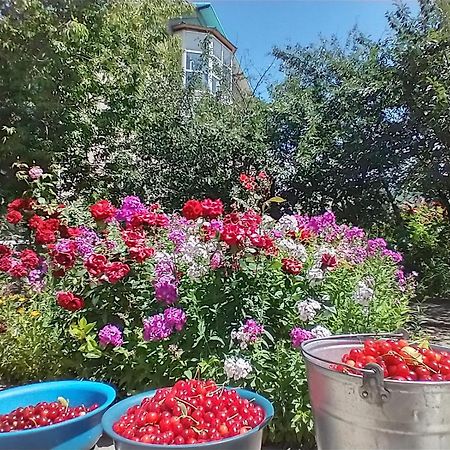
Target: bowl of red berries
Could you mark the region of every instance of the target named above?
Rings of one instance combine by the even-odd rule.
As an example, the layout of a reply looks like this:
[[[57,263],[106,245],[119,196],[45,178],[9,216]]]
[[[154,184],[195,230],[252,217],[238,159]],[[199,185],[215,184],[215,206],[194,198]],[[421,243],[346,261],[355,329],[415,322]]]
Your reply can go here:
[[[159,449],[164,450],[171,448],[181,450],[194,450],[200,448],[211,450],[261,450],[263,430],[273,417],[274,411],[272,404],[262,396],[247,390],[218,386],[214,381],[190,380],[179,380],[171,387],[154,390],[133,396],[116,404],[105,413],[102,420],[104,431],[113,439],[117,450]]]
[[[102,433],[101,419],[103,414],[116,398],[116,390],[107,384],[88,381],[69,380],[39,383],[11,388],[0,391],[0,450],[89,450],[95,445]]]

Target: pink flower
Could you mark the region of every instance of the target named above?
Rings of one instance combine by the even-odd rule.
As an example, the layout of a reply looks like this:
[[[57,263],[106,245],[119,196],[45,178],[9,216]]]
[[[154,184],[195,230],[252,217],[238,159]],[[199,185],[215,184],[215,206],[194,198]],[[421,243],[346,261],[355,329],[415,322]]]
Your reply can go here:
[[[29,177],[33,180],[37,180],[37,179],[41,178],[44,173],[43,169],[39,166],[34,166],[30,168],[28,172]]]

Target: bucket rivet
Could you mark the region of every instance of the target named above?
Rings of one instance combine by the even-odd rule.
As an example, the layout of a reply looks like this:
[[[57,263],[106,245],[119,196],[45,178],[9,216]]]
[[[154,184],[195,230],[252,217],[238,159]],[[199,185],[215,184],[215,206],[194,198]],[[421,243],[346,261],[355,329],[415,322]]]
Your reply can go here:
[[[381,394],[381,399],[383,400],[387,400],[387,398],[388,398],[386,394]]]
[[[367,391],[363,391],[361,395],[362,395],[363,398],[367,398],[368,396],[368,392]]]

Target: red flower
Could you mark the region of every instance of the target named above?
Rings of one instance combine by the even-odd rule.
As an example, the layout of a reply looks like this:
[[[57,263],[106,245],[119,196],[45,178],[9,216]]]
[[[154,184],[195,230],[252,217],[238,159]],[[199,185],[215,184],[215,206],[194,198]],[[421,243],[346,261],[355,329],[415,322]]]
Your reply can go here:
[[[115,284],[126,276],[130,272],[130,268],[127,264],[120,262],[113,262],[106,266],[105,270],[105,274],[107,278],[110,283]]]
[[[69,292],[58,292],[56,297],[57,299],[57,304],[63,308],[70,311],[76,311],[85,308],[85,303],[83,299],[74,295],[73,293]]]
[[[300,272],[303,266],[301,262],[293,258],[283,258],[282,261],[282,270],[287,273],[293,275],[298,275]]]
[[[239,181],[243,184],[248,182],[250,178],[250,176],[244,173],[241,173],[239,177]]]
[[[106,256],[99,254],[91,254],[84,264],[90,275],[94,277],[100,277],[105,271],[108,262]]]
[[[144,211],[136,211],[131,218],[130,223],[131,228],[141,228],[144,224],[150,226],[151,226],[155,225],[156,221],[156,214],[152,212]]]
[[[9,223],[14,224],[16,224],[20,222],[21,221],[23,217],[21,213],[19,211],[15,210],[11,210],[7,213],[6,218],[6,219]]]
[[[260,180],[264,180],[268,179],[268,175],[264,171],[260,171],[258,175],[257,176]]]
[[[56,242],[56,237],[54,232],[45,228],[41,228],[36,231],[36,243],[43,245],[50,244]]]
[[[116,213],[116,208],[107,200],[100,200],[95,204],[90,207],[90,211],[92,215],[96,221],[105,221],[114,217]]]
[[[28,226],[32,229],[35,230],[43,226],[44,222],[44,220],[39,216],[35,214],[30,218],[28,222]]]
[[[79,236],[81,234],[81,230],[79,228],[75,227],[69,227],[65,225],[60,225],[59,230],[60,236],[65,239]]]
[[[51,218],[46,220],[45,220],[41,226],[47,230],[54,232],[58,231],[60,226],[60,220],[56,218]]]
[[[187,201],[184,205],[182,209],[182,213],[184,217],[191,220],[195,220],[202,216],[203,210],[201,202],[197,200],[192,199]]]
[[[274,246],[273,241],[269,236],[265,235],[260,235],[256,233],[254,233],[250,235],[250,240],[253,246],[257,248],[261,248],[267,250],[271,249]]]
[[[324,266],[326,268],[333,268],[337,266],[337,261],[336,256],[328,253],[324,253],[321,258],[322,266]]]
[[[20,210],[26,208],[30,206],[30,201],[29,199],[17,198],[16,199],[10,202],[7,206],[8,211],[15,210]]]
[[[11,268],[9,270],[9,274],[14,277],[19,278],[21,278],[28,274],[28,269],[24,265],[20,263],[15,263],[17,264],[13,264]]]
[[[146,236],[144,231],[139,231],[127,230],[122,232],[122,238],[125,243],[127,247],[132,247],[145,246],[146,240]]]
[[[305,241],[309,240],[312,236],[312,232],[310,230],[306,229],[301,229],[298,236],[301,241]]]
[[[8,246],[1,244],[0,245],[0,258],[2,257],[11,255],[12,251]]]
[[[52,273],[53,277],[57,278],[61,278],[65,275],[65,271],[64,268],[59,268],[61,269],[53,270]]]
[[[133,247],[129,250],[130,254],[131,258],[132,258],[138,262],[141,263],[147,259],[154,255],[155,251],[153,248],[147,247]]]
[[[262,219],[261,215],[252,210],[248,210],[243,213],[241,217],[241,221],[242,225],[248,228],[253,231],[257,229],[261,223]]]
[[[210,219],[214,219],[223,214],[223,204],[221,200],[219,199],[215,200],[209,199],[205,199],[201,202],[202,208],[202,213],[203,217]]]
[[[225,224],[222,232],[219,239],[225,242],[230,246],[243,244],[246,234],[244,229],[240,226],[235,224]]]
[[[0,271],[3,272],[8,272],[12,266],[12,261],[10,257],[8,256],[4,256],[0,258]]]
[[[54,252],[52,255],[55,262],[61,266],[66,270],[72,268],[74,265],[76,260],[76,256],[74,252]]]
[[[160,213],[158,213],[156,217],[156,226],[162,228],[167,228],[170,222],[169,219],[166,214]]]
[[[241,183],[247,191],[248,190],[254,190],[256,186],[255,179],[253,176],[245,174],[246,173],[241,173],[239,179]]]
[[[38,256],[33,250],[29,249],[24,249],[20,254],[20,258],[23,265],[29,269],[34,269],[38,266],[40,261]]]

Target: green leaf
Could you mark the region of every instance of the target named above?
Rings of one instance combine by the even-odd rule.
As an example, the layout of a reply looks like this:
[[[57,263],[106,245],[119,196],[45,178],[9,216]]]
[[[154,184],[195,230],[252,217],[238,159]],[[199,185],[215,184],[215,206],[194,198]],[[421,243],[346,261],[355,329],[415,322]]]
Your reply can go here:
[[[281,197],[277,196],[274,196],[266,201],[267,204],[274,203],[282,203],[286,201],[286,200]]]

